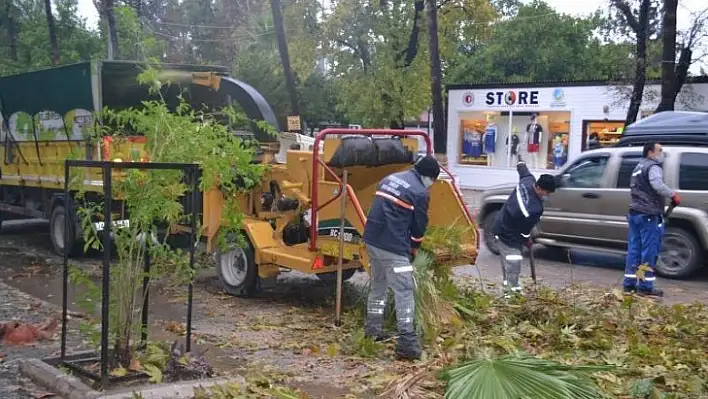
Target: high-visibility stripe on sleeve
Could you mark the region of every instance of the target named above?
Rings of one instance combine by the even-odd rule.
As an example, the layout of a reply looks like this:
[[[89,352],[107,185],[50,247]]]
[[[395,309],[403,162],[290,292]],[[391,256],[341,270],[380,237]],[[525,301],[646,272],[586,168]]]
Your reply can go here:
[[[399,273],[412,272],[413,270],[413,266],[404,266],[400,267],[394,267],[393,269],[394,273]]]
[[[375,195],[389,200],[398,205],[406,209],[413,210],[414,210],[414,206],[406,202],[401,200],[390,194],[380,191],[376,191]]]
[[[527,218],[529,217],[529,213],[521,197],[520,191],[521,187],[520,185],[517,185],[516,192],[516,198],[520,209],[524,216]]]
[[[422,237],[419,238],[415,237],[411,237],[411,240],[415,242],[419,243],[423,242],[424,238]]]

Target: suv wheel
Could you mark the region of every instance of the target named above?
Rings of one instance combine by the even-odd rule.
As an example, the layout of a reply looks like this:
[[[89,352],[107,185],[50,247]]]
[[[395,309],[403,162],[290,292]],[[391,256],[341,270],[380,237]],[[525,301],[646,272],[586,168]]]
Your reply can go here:
[[[483,227],[483,232],[484,242],[486,246],[493,254],[498,255],[500,252],[493,234],[491,232],[498,213],[500,211],[496,210],[491,212],[484,218]]]
[[[674,227],[667,227],[663,236],[662,247],[656,267],[657,274],[663,277],[672,278],[676,279],[689,277],[701,266],[702,258],[702,251],[697,241],[691,233],[683,229]]]

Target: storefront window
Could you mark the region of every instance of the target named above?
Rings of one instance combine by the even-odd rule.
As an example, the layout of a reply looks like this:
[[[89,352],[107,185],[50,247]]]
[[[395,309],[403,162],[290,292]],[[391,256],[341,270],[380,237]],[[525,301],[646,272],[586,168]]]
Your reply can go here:
[[[582,151],[611,146],[618,142],[622,133],[624,125],[624,121],[606,121],[589,121],[583,121],[583,140]]]
[[[570,112],[536,112],[470,112],[463,115],[460,121],[460,145],[459,164],[464,165],[489,166],[499,168],[515,167],[519,156],[525,160],[531,169],[558,169],[567,162],[569,143],[570,121]]]

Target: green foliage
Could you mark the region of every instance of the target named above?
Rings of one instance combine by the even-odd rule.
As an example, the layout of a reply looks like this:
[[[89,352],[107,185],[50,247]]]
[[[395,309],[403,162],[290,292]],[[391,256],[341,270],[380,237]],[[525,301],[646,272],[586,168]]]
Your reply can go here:
[[[127,169],[113,172],[113,197],[120,200],[121,212],[113,216],[112,220],[127,219],[130,224],[112,230],[118,261],[111,267],[110,332],[118,362],[125,366],[130,364],[134,356],[134,337],[139,336],[143,279],[150,281],[162,277],[170,277],[182,283],[192,282],[195,272],[189,266],[189,259],[183,252],[168,245],[167,238],[179,226],[188,226],[191,222],[185,213],[181,202],[190,189],[187,182],[196,176],[184,174],[182,170],[148,170]],[[241,140],[211,115],[195,111],[184,102],[180,102],[175,111],[171,113],[164,101],[144,101],[141,108],[133,108],[116,111],[104,109],[101,115],[105,123],[102,134],[111,135],[116,144],[125,143],[126,137],[138,133],[146,138],[144,148],[152,162],[195,163],[202,170],[198,187],[201,193],[218,187],[226,198],[221,229],[222,236],[240,235],[242,215],[234,197],[259,182],[265,166],[251,164],[254,154],[254,148]],[[103,219],[103,201],[85,192],[82,182],[87,178],[79,172],[72,174],[71,186],[77,191],[78,211],[86,245],[99,249],[102,233],[95,229],[93,222]],[[97,304],[100,293],[91,280],[75,270],[72,281],[83,286],[87,304]],[[140,77],[140,83],[148,84],[156,94],[164,86],[159,69],[150,66]],[[243,115],[227,109],[230,122],[237,124],[248,120]],[[155,381],[161,380],[160,367],[144,365]],[[152,267],[147,275],[144,271],[146,254],[150,255]]]
[[[433,342],[440,336],[440,332],[444,329],[449,328],[455,329],[460,327],[461,321],[459,315],[455,310],[453,302],[446,299],[441,291],[439,282],[443,281],[445,277],[439,276],[436,280],[433,276],[433,257],[428,253],[424,252],[420,252],[413,262],[415,283],[416,283],[415,297],[416,303],[416,326],[423,339],[429,343]]]
[[[460,54],[453,62],[446,76],[447,82],[466,83],[493,81],[525,81],[603,79],[624,76],[622,74],[629,71],[631,65],[629,56],[632,52],[631,45],[602,43],[594,34],[606,23],[599,13],[585,18],[560,14],[543,1],[536,0],[528,4],[516,3],[513,17],[495,22],[488,41],[480,45],[472,43],[466,46],[466,51]]]
[[[569,398],[586,399],[596,399],[606,397],[589,376],[591,372],[608,371],[611,367],[568,366],[520,353],[493,359],[483,359],[466,362],[446,372],[449,379],[445,399],[515,399],[525,397],[551,399],[565,399]]]

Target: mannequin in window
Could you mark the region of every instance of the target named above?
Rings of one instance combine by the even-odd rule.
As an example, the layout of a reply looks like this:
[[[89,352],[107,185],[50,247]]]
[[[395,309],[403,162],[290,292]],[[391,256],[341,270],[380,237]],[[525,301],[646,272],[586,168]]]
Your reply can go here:
[[[517,163],[518,159],[518,149],[520,141],[518,134],[518,128],[514,127],[510,136],[507,136],[506,140],[506,144],[509,148],[509,153],[510,157],[509,161],[509,165],[513,165]]]
[[[527,144],[527,151],[531,159],[532,166],[536,168],[538,167],[538,154],[540,150],[540,144],[542,140],[543,133],[543,129],[540,124],[537,123],[536,114],[531,115],[531,122],[527,125],[526,129],[524,142],[528,143]]]
[[[553,143],[552,162],[554,169],[559,170],[565,163],[565,156],[566,151],[562,135],[557,135],[555,138]]]
[[[468,157],[475,158],[479,158],[482,153],[482,137],[481,133],[477,131],[475,127],[465,128],[463,138],[463,154]]]
[[[497,128],[491,116],[487,114],[487,121],[488,123],[484,135],[483,139],[484,147],[484,151],[487,155],[487,165],[491,166],[494,164]]]

